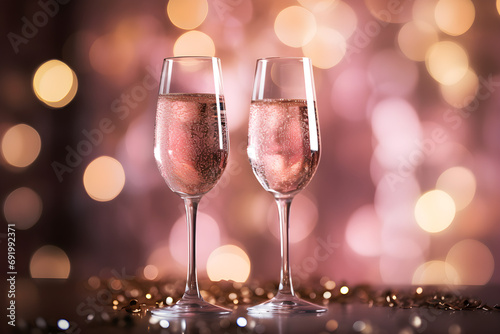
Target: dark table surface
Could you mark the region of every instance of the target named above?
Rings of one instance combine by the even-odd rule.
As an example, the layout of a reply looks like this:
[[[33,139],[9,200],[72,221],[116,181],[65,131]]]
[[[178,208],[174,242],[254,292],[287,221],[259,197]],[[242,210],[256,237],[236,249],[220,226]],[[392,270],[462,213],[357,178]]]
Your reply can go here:
[[[425,333],[464,334],[473,333],[500,333],[500,287],[495,286],[473,287],[462,287],[459,291],[460,298],[468,297],[470,301],[479,301],[480,305],[466,309],[447,307],[432,307],[409,303],[392,305],[383,301],[385,295],[396,295],[399,301],[414,295],[405,291],[414,291],[415,287],[381,288],[364,287],[362,290],[351,286],[351,292],[378,295],[367,299],[356,297],[341,296],[335,297],[337,291],[332,291],[332,298],[325,300],[321,296],[313,301],[328,306],[328,311],[319,315],[267,316],[256,316],[248,314],[246,308],[268,298],[264,296],[236,304],[229,299],[216,303],[234,309],[232,314],[225,316],[199,316],[192,318],[182,318],[158,319],[151,316],[149,310],[155,307],[155,300],[164,299],[165,295],[160,294],[150,299],[145,299],[142,295],[145,289],[135,298],[127,297],[127,293],[136,288],[111,289],[104,284],[99,288],[89,288],[88,284],[64,280],[29,280],[29,285],[21,284],[19,294],[16,300],[16,327],[7,326],[5,333],[196,333],[204,334],[213,333],[386,333],[402,334]],[[220,295],[234,288],[230,285],[221,284]],[[130,309],[130,300],[137,301],[137,307]],[[433,291],[440,293],[440,287],[432,287]],[[424,291],[430,291],[431,287],[423,287]],[[443,292],[448,296],[450,292]]]

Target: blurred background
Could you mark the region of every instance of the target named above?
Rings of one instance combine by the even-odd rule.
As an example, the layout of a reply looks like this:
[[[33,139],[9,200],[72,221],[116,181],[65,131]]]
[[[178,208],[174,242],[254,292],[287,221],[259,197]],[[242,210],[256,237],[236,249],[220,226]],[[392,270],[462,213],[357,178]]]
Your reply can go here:
[[[157,280],[168,278],[184,280],[187,254],[184,208],[181,199],[170,191],[157,170],[153,155],[153,130],[160,67],[164,57],[183,55],[213,55],[221,58],[231,146],[228,168],[218,186],[202,199],[198,228],[198,276],[215,281],[226,279],[240,282],[278,280],[280,260],[277,213],[273,197],[261,188],[251,170],[246,155],[246,135],[255,59],[268,56],[306,56],[313,59],[322,142],[322,156],[317,173],[306,190],[297,195],[292,205],[291,226],[292,273],[297,284],[314,280],[380,284],[451,284],[482,285],[500,283],[500,1],[456,0],[377,0],[351,1],[329,0],[210,0],[98,1],[40,0],[3,3],[0,18],[2,37],[0,72],[0,215],[5,224],[0,232],[2,252],[6,249],[7,224],[16,224],[16,264],[19,278],[66,278],[82,280],[119,273],[136,279]]]

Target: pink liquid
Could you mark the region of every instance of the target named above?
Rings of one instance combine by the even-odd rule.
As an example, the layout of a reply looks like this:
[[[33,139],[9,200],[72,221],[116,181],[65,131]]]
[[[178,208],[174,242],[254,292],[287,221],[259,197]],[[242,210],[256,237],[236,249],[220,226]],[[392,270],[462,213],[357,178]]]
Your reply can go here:
[[[312,123],[315,129],[309,129],[310,125],[307,105],[305,100],[264,100],[252,102],[250,109],[249,133],[247,153],[255,175],[263,187],[268,191],[279,194],[292,194],[301,190],[307,185],[315,173],[319,162],[320,153],[319,138],[310,138],[311,134],[318,136],[318,127],[316,119]],[[317,145],[311,145],[312,140],[316,141]]]
[[[160,171],[171,190],[181,195],[200,195],[206,193],[216,185],[226,167],[228,155],[228,138],[223,100],[217,101],[214,94],[167,94],[158,97],[155,132],[155,157]]]

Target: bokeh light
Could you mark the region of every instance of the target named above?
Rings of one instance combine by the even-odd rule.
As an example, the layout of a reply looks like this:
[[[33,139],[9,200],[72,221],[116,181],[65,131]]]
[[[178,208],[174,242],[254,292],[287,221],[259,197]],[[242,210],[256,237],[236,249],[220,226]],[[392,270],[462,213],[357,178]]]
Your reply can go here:
[[[381,234],[382,224],[373,206],[374,205],[365,205],[365,206],[358,208],[349,218],[346,229],[345,236],[347,244],[357,253],[364,256],[378,256],[381,251]]]
[[[70,328],[70,324],[68,320],[64,319],[59,319],[57,322],[57,327],[62,330],[64,331],[69,329]]]
[[[496,3],[497,10],[500,16],[500,0],[497,0]]]
[[[426,55],[426,66],[431,76],[440,83],[446,85],[451,85],[456,83],[464,77],[467,72],[469,65],[469,61],[467,53],[461,45],[451,41],[444,41],[433,44]]]
[[[2,137],[1,146],[1,153],[5,161],[10,165],[16,167],[26,167],[33,163],[38,156],[41,149],[41,140],[37,131],[29,125],[23,124],[17,124],[8,129]]]
[[[175,43],[173,49],[174,56],[214,56],[216,51],[214,42],[211,37],[206,34],[202,32],[193,30],[185,33],[178,38]]]
[[[331,280],[327,277],[322,277],[322,279],[320,281],[325,288],[329,290],[332,290],[336,287],[337,283],[336,285],[335,281]]]
[[[42,201],[39,195],[31,189],[26,187],[21,187],[11,192],[5,200],[3,208],[4,210],[4,215],[7,222],[16,225],[16,229],[25,230],[30,228],[39,221],[42,211]]]
[[[438,179],[436,184],[436,188],[444,191],[452,197],[455,203],[457,210],[461,210],[468,206],[474,197],[476,190],[476,179],[471,170],[461,166],[457,166],[448,169],[441,174]]]
[[[38,99],[47,105],[54,108],[61,108],[67,105],[75,97],[78,87],[78,83],[76,75],[72,69],[65,63],[59,60],[53,59],[42,64],[36,71],[33,80],[33,89]]]
[[[190,29],[194,29],[203,23],[208,13],[208,0],[169,0],[167,6],[167,13],[168,17],[173,24],[179,28],[188,30]]]
[[[101,281],[99,277],[97,276],[92,276],[88,278],[87,283],[90,287],[91,288],[95,290],[99,288],[101,285]]]
[[[316,34],[317,28],[316,20],[313,14],[305,8],[298,6],[291,6],[282,10],[277,16],[274,25],[274,31],[281,42],[291,47],[302,47],[311,41]]]
[[[211,236],[209,237],[201,237],[197,239],[197,267],[202,270],[205,269],[207,260],[211,252],[215,249],[220,246],[220,229],[216,220],[211,216],[203,212],[198,212],[197,217],[197,225],[196,227],[197,235],[202,236]],[[170,232],[169,239],[169,245],[170,253],[175,260],[180,264],[185,265],[187,262],[187,251],[188,247],[187,240],[186,217],[183,213],[175,222]]]
[[[439,0],[435,8],[435,18],[437,25],[440,29],[442,31],[450,35],[455,36],[465,33],[473,24],[475,17],[475,7],[471,0]]]
[[[157,267],[151,264],[147,264],[149,265],[146,265],[143,271],[143,274],[146,279],[150,280],[154,280],[158,277],[159,271]]]
[[[251,269],[250,259],[244,250],[234,245],[223,245],[212,252],[207,261],[207,274],[211,281],[230,280],[243,283],[247,280]]]
[[[494,258],[488,247],[479,241],[472,239],[466,239],[455,244],[449,251],[446,257],[446,263],[456,269],[461,285],[483,285],[488,283],[494,272]]]
[[[423,153],[418,150],[417,144],[422,136],[422,131],[417,113],[413,107],[407,100],[399,98],[389,98],[381,101],[372,109],[371,121],[374,137],[378,140],[379,147],[375,149],[375,154],[379,162],[385,167],[396,168],[403,164],[410,165],[404,168],[411,173],[415,168],[423,159]],[[401,161],[400,157],[408,157],[405,161]]]
[[[94,200],[103,202],[112,200],[113,199],[120,194],[125,184],[125,173],[123,167],[120,162],[113,158],[108,156],[101,156],[92,161],[85,170],[83,178],[83,184],[88,195]]]
[[[68,257],[64,251],[58,247],[51,245],[45,245],[40,248],[32,255],[30,263],[30,272],[32,278],[42,278],[63,279],[67,279],[70,273],[70,262]]]
[[[237,325],[240,327],[246,327],[248,323],[247,319],[243,317],[238,317],[236,321]]]
[[[454,84],[450,85],[440,85],[441,94],[443,98],[447,103],[456,108],[464,108],[468,106],[475,98],[479,88],[479,80],[477,74],[470,68],[469,68],[463,78]]]
[[[455,204],[451,196],[442,190],[432,190],[420,196],[415,206],[415,218],[419,226],[424,230],[431,233],[436,233],[445,230],[452,222],[455,216],[456,210]]]
[[[342,59],[346,53],[346,40],[339,32],[331,28],[324,27],[320,27],[310,42],[303,46],[302,49],[305,56],[311,58],[312,64],[316,67],[323,69],[328,69],[338,64]]]
[[[438,260],[434,260],[423,263],[421,266],[420,265],[414,273],[412,283],[414,285],[439,285],[460,284],[459,277],[457,272],[453,266],[447,262]]]
[[[338,329],[339,325],[338,321],[334,320],[336,319],[331,319],[326,322],[325,329],[329,332],[334,332]]]
[[[169,328],[170,324],[170,322],[169,321],[165,319],[161,319],[159,322],[160,327],[164,329]]]
[[[398,46],[405,56],[414,61],[424,61],[428,49],[433,45],[438,42],[439,38],[435,29],[429,24],[423,21],[410,21],[401,28],[398,34]]]

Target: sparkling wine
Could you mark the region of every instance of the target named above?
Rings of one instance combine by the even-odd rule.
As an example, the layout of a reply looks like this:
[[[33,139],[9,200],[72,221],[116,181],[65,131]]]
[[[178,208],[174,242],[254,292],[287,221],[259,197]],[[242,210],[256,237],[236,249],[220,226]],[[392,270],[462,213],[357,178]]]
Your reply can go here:
[[[249,136],[247,152],[255,175],[264,188],[268,191],[279,194],[291,194],[302,190],[309,182],[316,171],[320,156],[319,137],[311,138],[314,134],[318,135],[317,120],[315,116],[315,111],[308,110],[308,106],[306,100],[282,100],[265,100],[253,101],[250,108]],[[315,126],[314,131],[310,131],[310,126]]]
[[[166,181],[171,190],[181,195],[200,195],[206,193],[216,185],[226,167],[228,155],[228,145],[224,103],[222,99],[217,100],[215,94],[167,94],[158,96],[155,132],[155,158],[162,176]]]

